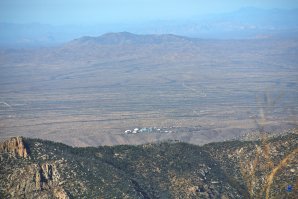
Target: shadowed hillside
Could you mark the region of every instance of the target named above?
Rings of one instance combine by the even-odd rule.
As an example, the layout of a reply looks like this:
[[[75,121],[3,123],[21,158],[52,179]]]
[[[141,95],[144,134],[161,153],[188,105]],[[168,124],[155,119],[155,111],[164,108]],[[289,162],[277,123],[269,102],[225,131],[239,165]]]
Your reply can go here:
[[[173,142],[166,142],[134,146],[123,145],[110,147],[106,146],[82,148],[75,148],[59,143],[36,139],[16,138],[3,142],[0,146],[1,164],[0,182],[1,198],[112,198],[227,198],[294,198],[297,193],[298,140],[297,131],[294,130],[283,135],[275,137],[262,137],[255,141],[233,141],[209,144],[202,147],[185,143]],[[20,149],[28,151],[28,155],[22,156],[18,153]],[[17,139],[21,147],[15,145]]]

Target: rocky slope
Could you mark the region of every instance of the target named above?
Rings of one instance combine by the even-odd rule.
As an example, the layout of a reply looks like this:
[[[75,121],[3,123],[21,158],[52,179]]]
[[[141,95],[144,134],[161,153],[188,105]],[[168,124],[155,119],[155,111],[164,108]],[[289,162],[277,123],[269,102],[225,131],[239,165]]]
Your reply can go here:
[[[30,139],[18,137],[1,142],[0,149],[1,162],[0,167],[0,198],[144,198],[267,198],[295,198],[298,193],[298,134],[296,129],[286,134],[275,137],[263,137],[255,141],[235,141],[216,143],[200,146],[171,141],[167,142],[134,146],[124,145],[110,147],[106,146],[83,148],[75,148],[59,143],[36,139]]]
[[[22,137],[15,137],[0,143],[0,153],[7,153],[13,156],[18,156],[23,158],[27,158],[28,156],[28,149],[26,147],[24,142],[23,141]]]

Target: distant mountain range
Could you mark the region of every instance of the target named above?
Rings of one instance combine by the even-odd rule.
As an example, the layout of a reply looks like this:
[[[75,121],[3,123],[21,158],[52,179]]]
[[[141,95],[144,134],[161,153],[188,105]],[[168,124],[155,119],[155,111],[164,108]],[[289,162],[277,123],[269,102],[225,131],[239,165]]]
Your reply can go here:
[[[197,39],[169,34],[161,35],[140,35],[127,32],[117,32],[94,37],[82,37],[54,47],[33,49],[0,49],[1,65],[0,69],[1,121],[0,137],[15,135],[44,138],[62,141],[71,145],[82,146],[104,144],[109,145],[135,143],[139,144],[172,138],[186,142],[198,144],[229,139],[255,129],[277,131],[297,126],[297,63],[298,41],[294,39],[209,40]],[[125,134],[126,130],[138,128],[154,128],[163,129],[159,131],[129,135]],[[275,108],[269,103],[282,93]],[[257,123],[266,114],[266,123]],[[255,98],[259,95],[261,100]],[[213,122],[220,120],[219,124]]]
[[[116,32],[127,31],[139,34],[172,34],[188,36],[199,38],[233,39],[246,38],[290,37],[296,37],[298,30],[298,9],[287,10],[275,9],[266,10],[255,8],[244,8],[234,12],[221,14],[199,16],[186,20],[150,21],[139,24],[101,24],[85,26],[74,25],[58,26],[39,24],[22,24],[0,23],[0,46],[5,47],[25,47],[48,46],[69,41],[84,35],[100,35],[109,32]]]
[[[70,42],[72,44],[87,44],[108,45],[112,45],[133,44],[159,44],[167,42],[181,42],[192,41],[196,40],[191,38],[169,34],[163,34],[159,35],[155,34],[147,35],[141,35],[135,34],[128,32],[120,32],[116,33],[107,33],[97,37],[93,37],[87,36],[76,39]]]

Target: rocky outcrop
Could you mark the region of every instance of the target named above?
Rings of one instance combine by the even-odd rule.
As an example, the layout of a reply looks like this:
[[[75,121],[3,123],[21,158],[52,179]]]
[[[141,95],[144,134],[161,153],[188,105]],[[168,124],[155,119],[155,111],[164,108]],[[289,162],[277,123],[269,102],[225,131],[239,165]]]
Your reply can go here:
[[[36,167],[35,178],[34,176],[35,182],[35,186],[37,190],[47,189],[50,187],[55,186],[58,182],[60,178],[60,176],[58,172],[55,164],[43,163],[45,164],[39,165],[39,164],[34,167]]]
[[[22,137],[14,137],[9,139],[4,141],[5,142],[0,143],[0,153],[8,153],[13,155],[14,156],[18,156],[24,158],[28,158],[29,156],[29,150],[26,146],[24,142]]]
[[[14,170],[12,172],[8,177],[7,182],[6,189],[9,190],[9,197],[16,198],[52,198],[67,199],[69,198],[68,194],[63,187],[59,184],[61,180],[57,167],[58,162],[48,162],[50,163],[36,164],[32,164],[25,167]]]
[[[22,137],[14,137],[1,141],[0,142],[0,171],[5,171],[4,173],[0,172],[0,198],[31,198],[44,199],[48,198],[69,199],[69,194],[62,185],[64,180],[60,175],[61,169],[65,163],[64,159],[54,160],[54,161],[43,158],[45,154],[42,154],[43,149],[41,145],[35,144],[36,148],[32,147],[32,152]]]

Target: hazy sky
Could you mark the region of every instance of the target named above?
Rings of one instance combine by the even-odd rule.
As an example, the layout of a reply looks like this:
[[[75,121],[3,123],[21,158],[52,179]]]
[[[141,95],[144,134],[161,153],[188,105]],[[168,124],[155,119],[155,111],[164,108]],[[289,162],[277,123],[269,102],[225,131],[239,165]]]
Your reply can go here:
[[[63,24],[89,24],[135,22],[153,20],[186,19],[190,17],[211,13],[219,13],[232,11],[244,7],[255,7],[268,9],[273,8],[284,8],[289,9],[294,8],[298,8],[298,0],[80,0],[0,0],[0,22],[28,23],[32,23],[36,22],[56,25]]]

